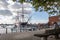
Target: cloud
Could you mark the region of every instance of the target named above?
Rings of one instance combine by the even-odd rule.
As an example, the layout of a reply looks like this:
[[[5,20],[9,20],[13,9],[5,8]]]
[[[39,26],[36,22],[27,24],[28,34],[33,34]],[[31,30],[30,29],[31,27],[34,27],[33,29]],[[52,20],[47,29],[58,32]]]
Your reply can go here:
[[[33,4],[27,3],[23,3],[23,4],[16,2],[15,3],[8,6],[8,8],[12,11],[18,12],[22,13],[22,6],[23,8],[23,12],[26,13],[31,13],[32,11],[32,7],[31,9],[32,5]]]
[[[6,1],[10,4],[8,5],[14,4],[13,0],[8,0]]]
[[[32,4],[30,3],[24,3],[22,4],[18,2],[14,2],[14,4],[8,5],[12,8],[17,9],[24,7],[22,8],[31,8],[32,6]]]
[[[23,7],[27,8],[31,8],[32,6],[32,4],[30,3],[23,3]]]
[[[12,20],[12,16],[4,16],[0,15],[0,24],[3,23],[3,24],[8,23],[6,24],[11,24],[15,23],[15,20]]]
[[[0,6],[7,6],[8,4],[6,0],[0,0]]]
[[[0,15],[9,16],[13,15],[12,14],[9,10],[0,10]]]
[[[21,4],[16,2],[15,3],[8,6],[9,8],[13,9],[17,9],[21,8]]]
[[[1,19],[0,22],[3,23],[14,23],[16,18],[17,12],[19,13],[20,12],[22,14],[22,4],[17,2],[12,2],[14,1],[10,0],[6,2],[10,3],[8,7],[9,10],[0,10],[0,15],[4,15],[2,16],[0,16],[1,17],[3,18],[0,18]],[[32,9],[32,5],[29,3],[23,3],[24,10],[23,11],[26,15],[27,14],[29,13],[29,14],[33,12],[34,9]],[[31,23],[47,23],[48,21],[49,20],[44,20],[40,19],[42,20],[37,20],[35,16],[35,20],[31,20]],[[5,2],[3,5],[6,6],[6,4]],[[37,17],[40,17],[38,15],[40,14],[38,14]],[[3,1],[5,1],[7,0],[3,0]],[[35,12],[34,15],[36,15]],[[0,1],[2,1],[2,0],[1,0]],[[17,10],[16,11],[16,9],[17,9]],[[45,16],[45,15],[44,14],[44,16]],[[5,18],[5,16],[6,16],[6,17]],[[9,16],[10,16],[10,17],[9,18]],[[43,16],[42,15],[42,17],[43,17]],[[11,17],[12,17],[12,18],[11,19]],[[26,17],[26,19],[27,19],[27,18]],[[8,21],[7,22],[7,20],[8,20]],[[5,4],[5,5],[4,5],[4,4]]]

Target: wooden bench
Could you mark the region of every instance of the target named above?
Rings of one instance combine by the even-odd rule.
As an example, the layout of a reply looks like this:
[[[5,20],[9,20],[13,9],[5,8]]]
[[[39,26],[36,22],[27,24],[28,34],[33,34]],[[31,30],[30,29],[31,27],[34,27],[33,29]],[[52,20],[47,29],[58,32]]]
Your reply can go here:
[[[50,35],[54,35],[57,40],[59,37],[60,32],[60,28],[58,29],[46,30],[47,31],[43,34],[34,34],[34,36],[40,37],[44,37],[45,40],[47,40],[47,39]]]
[[[49,35],[47,34],[35,34],[34,36],[40,37],[44,37],[45,40],[47,40],[47,39]]]

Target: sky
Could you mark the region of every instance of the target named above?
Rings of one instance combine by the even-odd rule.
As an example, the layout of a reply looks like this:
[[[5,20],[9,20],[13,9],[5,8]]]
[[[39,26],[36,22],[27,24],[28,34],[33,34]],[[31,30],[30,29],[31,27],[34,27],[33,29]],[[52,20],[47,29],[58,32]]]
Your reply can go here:
[[[41,12],[37,11],[36,13],[35,11],[31,14],[33,15],[30,22],[35,23],[48,23],[49,20],[48,19],[49,16],[47,12],[43,11]]]
[[[42,12],[36,11],[35,12],[34,8],[30,9],[33,11],[31,13],[28,11],[30,14],[28,15],[32,15],[32,17],[30,21],[28,22],[33,24],[36,23],[47,23],[48,21],[48,17],[49,17],[47,12],[43,11]],[[7,14],[3,12],[0,12],[0,22],[3,23],[14,23],[16,21],[13,20],[12,22],[12,19],[13,15],[8,15],[11,13],[9,13]],[[13,1],[9,1],[10,5],[12,2]],[[0,7],[0,11],[1,10],[4,8],[1,9]],[[14,13],[13,12],[11,12],[12,14]],[[11,8],[10,11],[12,10]],[[27,7],[27,9],[28,9],[28,8]],[[16,14],[14,14],[14,15],[15,15]],[[7,21],[8,20],[10,21]]]

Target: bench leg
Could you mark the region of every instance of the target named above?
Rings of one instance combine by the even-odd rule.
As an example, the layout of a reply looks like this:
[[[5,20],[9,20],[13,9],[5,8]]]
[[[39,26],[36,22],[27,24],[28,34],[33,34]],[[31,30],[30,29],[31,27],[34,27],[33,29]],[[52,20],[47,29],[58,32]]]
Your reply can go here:
[[[47,40],[47,37],[44,37],[44,40]]]
[[[56,36],[55,34],[55,38],[58,39],[59,37],[58,33]]]
[[[42,36],[43,40],[47,40],[47,37],[43,37]],[[42,40],[42,39],[41,38],[41,40]]]
[[[59,34],[55,35],[56,40],[59,39],[59,35],[57,35]]]

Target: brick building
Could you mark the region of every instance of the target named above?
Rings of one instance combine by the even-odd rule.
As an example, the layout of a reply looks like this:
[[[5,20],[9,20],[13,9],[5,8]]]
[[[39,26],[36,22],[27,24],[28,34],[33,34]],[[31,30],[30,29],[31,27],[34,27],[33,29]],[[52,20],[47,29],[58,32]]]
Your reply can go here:
[[[48,21],[49,25],[53,25],[54,23],[58,23],[56,24],[60,25],[60,16],[51,16],[53,17],[49,17],[49,23]]]
[[[38,24],[38,29],[46,28],[55,27],[58,25],[60,26],[60,16],[52,16],[50,17],[49,18],[49,22],[46,24]],[[54,24],[55,24],[55,25],[54,26]],[[57,24],[57,25],[56,26],[56,24]]]

